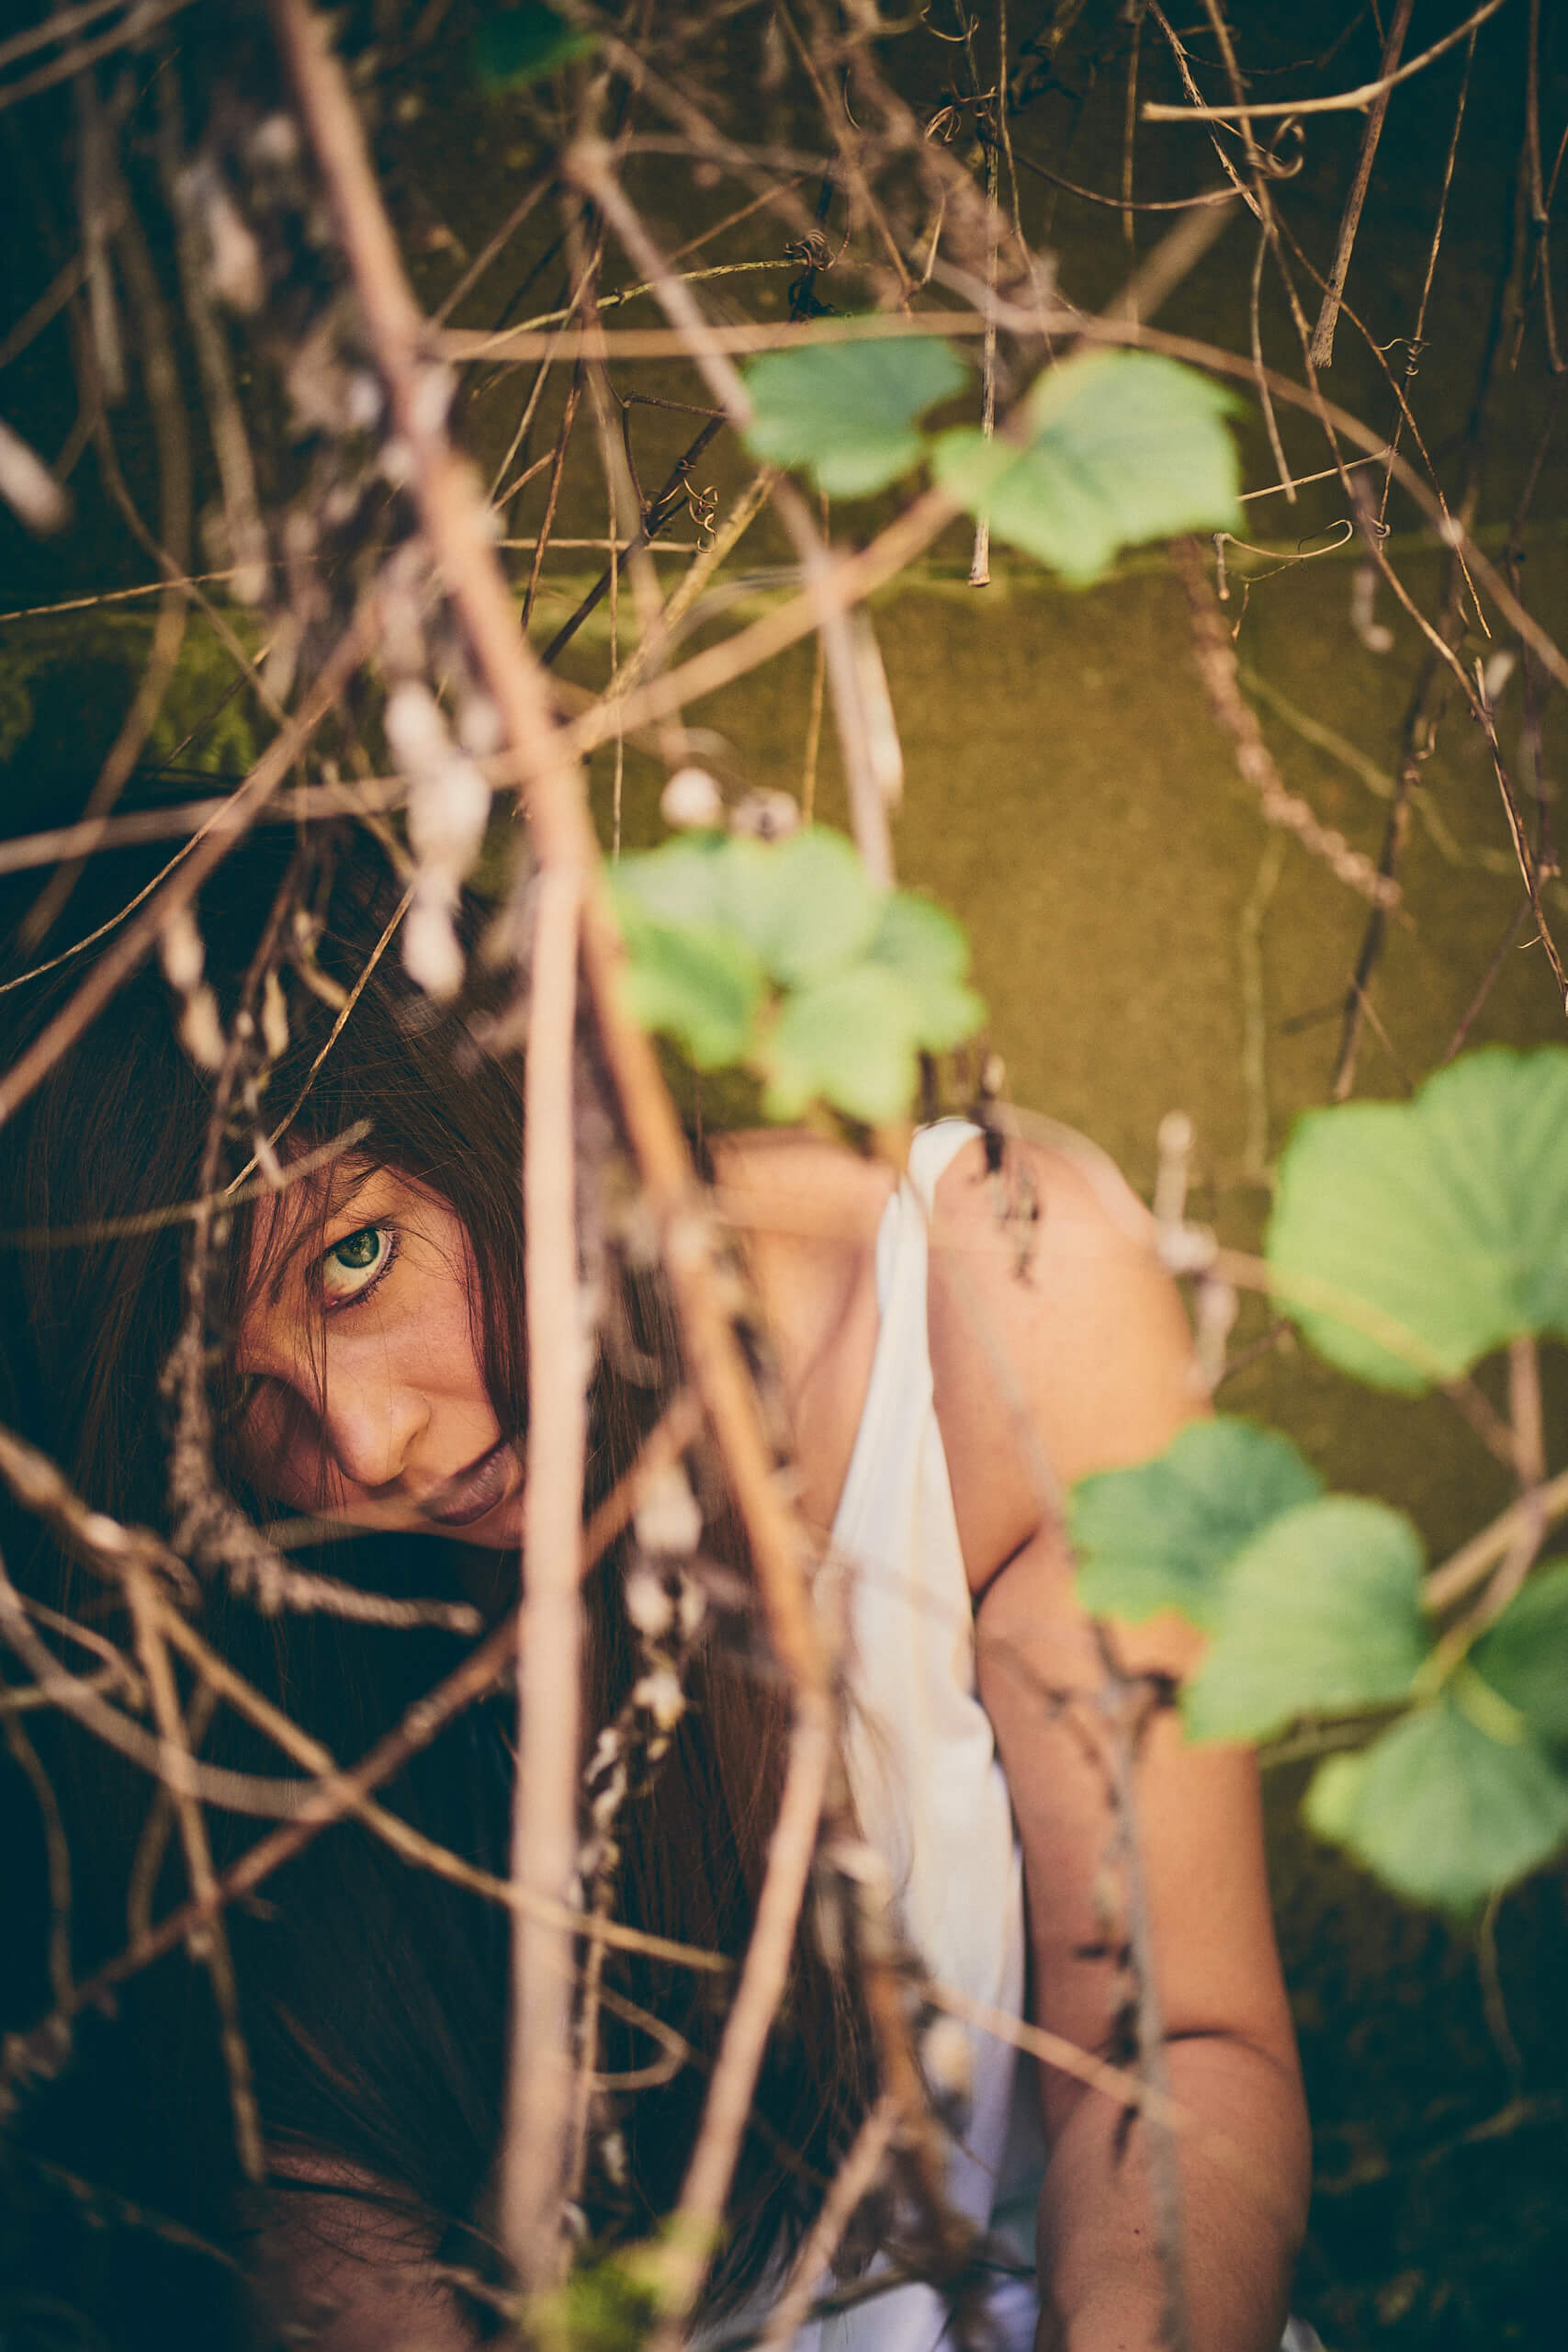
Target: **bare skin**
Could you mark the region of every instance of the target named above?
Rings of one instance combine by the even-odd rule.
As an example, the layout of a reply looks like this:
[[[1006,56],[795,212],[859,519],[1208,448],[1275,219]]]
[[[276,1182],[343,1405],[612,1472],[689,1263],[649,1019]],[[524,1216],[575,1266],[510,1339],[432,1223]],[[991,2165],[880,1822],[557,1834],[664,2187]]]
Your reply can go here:
[[[1071,1566],[1050,1488],[1156,1453],[1204,1404],[1179,1300],[1158,1262],[1148,1216],[1105,1164],[1032,1147],[1024,1153],[1041,1212],[1025,1274],[998,1219],[978,1142],[961,1152],[938,1185],[931,1235],[930,1332],[939,1414],[967,1574],[978,1608],[978,1687],[995,1730],[1024,1853],[1035,2020],[1090,2051],[1112,2048],[1116,1990],[1092,1896],[1110,1824],[1092,1709],[1050,1712],[1042,1692],[1091,1694],[1104,1679],[1093,1633],[1072,1597]],[[1308,2136],[1297,2061],[1269,1910],[1255,1765],[1245,1750],[1189,1746],[1167,1712],[1143,1743],[1135,1791],[1172,2090],[1199,2127],[1224,2135],[1242,2160],[1240,2175],[1187,2140],[1179,2144],[1192,2340],[1204,2352],[1270,2352],[1278,2345],[1308,2195]],[[876,1340],[874,1238],[890,1180],[812,1141],[750,1140],[721,1163],[773,1329],[797,1432],[807,1510],[826,1529],[842,1483]],[[1163,2274],[1154,2242],[1144,2141],[1118,2160],[1115,2109],[1066,2076],[1044,2071],[1041,2088],[1051,2154],[1039,2220],[1044,2310],[1037,2352],[1142,2352],[1160,2342]],[[1195,1662],[1197,1637],[1173,1619],[1114,1634],[1127,1669],[1178,1676]]]
[[[1042,1211],[1022,1275],[1015,1239],[999,1227],[977,1143],[961,1152],[940,1183],[932,1226],[930,1326],[936,1396],[967,1576],[978,1600],[979,1690],[996,1733],[1024,1852],[1035,2018],[1089,2050],[1111,2048],[1118,1988],[1092,1896],[1108,1843],[1102,1729],[1089,1701],[1104,1680],[1094,1633],[1077,1607],[1054,1498],[1077,1476],[1155,1453],[1203,1403],[1180,1303],[1157,1261],[1148,1216],[1104,1164],[1031,1146],[1022,1159]],[[476,1347],[469,1258],[458,1221],[434,1196],[385,1170],[366,1175],[305,1250],[273,1252],[240,1334],[238,1366],[257,1380],[246,1436],[254,1474],[281,1501],[367,1524],[443,1531],[491,1547],[516,1543],[521,1527],[521,1457],[495,1419]],[[1135,1792],[1172,2088],[1199,2126],[1225,2136],[1241,2158],[1240,2177],[1189,2136],[1179,2143],[1192,2335],[1201,2352],[1273,2352],[1306,2204],[1307,2136],[1295,2052],[1269,1915],[1255,1768],[1242,1750],[1188,1747],[1168,1711],[1141,1744]],[[805,1516],[825,1534],[843,1485],[877,1339],[874,1238],[892,1181],[887,1170],[807,1136],[739,1138],[719,1152],[721,1203],[741,1234],[773,1341],[794,1427]],[[1051,2156],[1041,2211],[1042,2276],[1048,2290],[1037,2352],[1140,2352],[1157,2344],[1164,2285],[1154,2240],[1144,2137],[1118,2157],[1116,2109],[1058,2074],[1041,2082]],[[343,2299],[342,2322],[317,2339],[334,2352],[358,2352],[362,2265],[317,2243],[302,2257],[313,2292]],[[441,2346],[468,2340],[455,2312],[432,2302],[413,2260],[402,2321],[377,2311],[377,2341]],[[1115,1634],[1128,1670],[1178,1676],[1193,1663],[1196,1638],[1173,1620]],[[1080,1702],[1053,1713],[1041,1689]]]
[[[254,1385],[243,1426],[243,1446],[258,1484],[283,1504],[357,1524],[437,1532],[488,1548],[513,1545],[522,1539],[522,1452],[502,1429],[483,1377],[471,1299],[472,1263],[460,1221],[438,1196],[389,1168],[355,1170],[321,1225],[316,1204],[304,1200],[252,1272],[251,1297],[236,1341],[236,1370]]]

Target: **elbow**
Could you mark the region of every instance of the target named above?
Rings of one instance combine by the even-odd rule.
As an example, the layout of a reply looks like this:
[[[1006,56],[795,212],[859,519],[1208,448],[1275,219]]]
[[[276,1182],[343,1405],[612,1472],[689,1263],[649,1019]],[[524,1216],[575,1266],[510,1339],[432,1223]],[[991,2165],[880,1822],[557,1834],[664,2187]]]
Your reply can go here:
[[[1168,2044],[1174,2092],[1181,2099],[1184,2076],[1202,2075],[1210,2096],[1193,2102],[1229,2145],[1227,2171],[1244,2164],[1247,2181],[1267,2210],[1287,2279],[1304,2241],[1312,2188],[1311,2127],[1293,2042],[1283,2048],[1230,2031],[1172,2034]]]

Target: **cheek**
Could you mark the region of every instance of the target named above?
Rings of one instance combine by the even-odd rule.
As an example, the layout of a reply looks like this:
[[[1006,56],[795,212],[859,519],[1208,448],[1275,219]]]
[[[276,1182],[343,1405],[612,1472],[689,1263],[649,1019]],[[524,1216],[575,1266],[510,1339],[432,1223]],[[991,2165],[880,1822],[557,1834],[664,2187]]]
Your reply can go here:
[[[238,1470],[252,1486],[272,1499],[298,1506],[317,1502],[324,1466],[324,1453],[317,1418],[282,1384],[267,1380],[261,1382],[237,1428],[232,1448]]]
[[[381,1307],[379,1340],[393,1374],[425,1388],[434,1400],[441,1397],[474,1409],[492,1410],[484,1362],[481,1319],[475,1307],[477,1279],[462,1233],[455,1219],[443,1219],[429,1231],[410,1236],[403,1269],[394,1269]]]
[[[434,1402],[445,1398],[471,1409],[491,1410],[490,1394],[479,1342],[470,1323],[466,1298],[458,1292],[428,1301],[425,1313],[412,1326],[388,1334],[389,1352],[411,1384],[422,1386]]]

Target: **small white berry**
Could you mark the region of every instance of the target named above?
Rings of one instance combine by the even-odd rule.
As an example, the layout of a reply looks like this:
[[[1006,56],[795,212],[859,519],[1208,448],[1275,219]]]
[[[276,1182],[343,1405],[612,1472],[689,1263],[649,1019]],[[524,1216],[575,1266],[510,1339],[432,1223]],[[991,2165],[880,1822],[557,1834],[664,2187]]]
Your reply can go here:
[[[969,2035],[961,2022],[954,2017],[942,2015],[933,2020],[921,2038],[919,2052],[922,2069],[932,2090],[947,2098],[968,2098],[973,2086],[974,2055]]]
[[[705,770],[692,764],[678,769],[667,781],[660,797],[660,812],[669,825],[682,829],[716,827],[723,820],[723,797],[716,779]]]
[[[686,1701],[678,1678],[671,1668],[662,1666],[638,1679],[631,1693],[634,1703],[651,1714],[660,1730],[669,1732],[678,1724],[685,1712]]]
[[[702,1535],[703,1517],[683,1465],[677,1463],[652,1474],[644,1485],[635,1515],[636,1540],[641,1551],[658,1556],[686,1557],[694,1552]]]

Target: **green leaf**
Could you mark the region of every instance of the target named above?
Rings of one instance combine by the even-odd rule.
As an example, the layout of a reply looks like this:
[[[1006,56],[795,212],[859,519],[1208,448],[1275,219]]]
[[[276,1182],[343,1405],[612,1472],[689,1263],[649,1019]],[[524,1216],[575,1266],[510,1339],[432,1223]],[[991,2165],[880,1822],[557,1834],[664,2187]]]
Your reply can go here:
[[[623,900],[619,907],[627,955],[624,981],[628,1007],[645,1028],[673,1037],[699,1070],[728,1067],[745,1058],[764,990],[763,975],[749,948],[733,932],[714,923],[668,923],[648,916],[632,900]]]
[[[663,922],[720,923],[728,918],[733,844],[718,831],[695,831],[677,835],[651,852],[625,855],[610,869],[606,879],[622,915],[630,905]]]
[[[1069,1536],[1078,1562],[1077,1597],[1089,1612],[1140,1621],[1163,1609],[1174,1607],[1201,1627],[1211,1624],[1231,1563],[1250,1540],[1285,1512],[1316,1498],[1323,1481],[1284,1437],[1235,1418],[1221,1418],[1187,1424],[1158,1458],[1132,1467],[1097,1474],[1076,1484],[1069,1501]]]
[[[1549,1566],[1531,1577],[1470,1653],[1469,1662],[1484,1681],[1522,1715],[1533,1734],[1548,1748],[1568,1750],[1568,1562]]]
[[[819,489],[832,496],[859,497],[881,488],[912,469],[920,459],[925,444],[913,421],[926,409],[957,391],[966,379],[966,366],[948,345],[932,337],[902,338],[783,350],[762,355],[745,373],[755,414],[742,437],[753,457],[786,467],[807,467]]]
[[[1305,1818],[1322,1838],[1348,1849],[1393,1891],[1411,1899],[1463,1913],[1545,1862],[1568,1836],[1568,1782],[1532,1741],[1506,1745],[1492,1738],[1446,1696],[1404,1716],[1359,1754],[1331,1758],[1319,1767],[1304,1803]]]
[[[930,1053],[951,1049],[971,1035],[986,1018],[984,1001],[964,982],[969,960],[969,944],[962,925],[942,909],[910,892],[891,892],[880,901],[880,917],[867,950],[868,958],[899,974],[913,996],[919,1017],[918,1043]]]
[[[997,535],[1037,556],[1074,584],[1084,585],[1101,575],[1122,547],[1187,531],[1239,528],[1237,452],[1223,419],[1238,406],[1233,396],[1195,371],[1153,353],[1100,352],[1075,356],[1043,375],[1030,399],[1032,437],[1024,447],[962,426],[939,436],[932,453],[937,481]]]
[[[849,1115],[873,1125],[893,1121],[907,1113],[915,1086],[918,1015],[911,994],[892,971],[863,963],[807,986],[785,999],[762,1053],[767,1082],[764,1106],[770,1118],[796,1118],[818,1098]]]
[[[632,2247],[575,2266],[563,2284],[536,2296],[530,2320],[541,2342],[570,2345],[573,2352],[637,2352],[653,2332],[660,2310],[659,2276],[644,2247]]]
[[[564,22],[555,10],[539,0],[521,0],[521,4],[495,8],[484,19],[475,36],[471,52],[476,81],[484,92],[493,95],[522,87],[558,70],[571,59],[592,51],[595,36]]]
[[[734,842],[720,878],[724,918],[737,925],[774,980],[788,987],[812,980],[857,959],[875,931],[882,901],[852,844],[840,834],[813,826],[773,844],[747,839]]]
[[[1284,1303],[1315,1349],[1341,1369],[1377,1386],[1413,1393],[1463,1374],[1479,1359],[1518,1333],[1568,1332],[1568,1048],[1551,1045],[1527,1055],[1490,1047],[1439,1070],[1408,1103],[1351,1103],[1303,1115],[1282,1155],[1266,1250]],[[1336,1313],[1314,1288],[1341,1295],[1348,1304]]]
[[[1418,1600],[1425,1558],[1419,1537],[1404,1515],[1371,1499],[1322,1495],[1276,1518],[1246,1545],[1231,1566],[1214,1621],[1214,1637],[1204,1662],[1181,1694],[1184,1721],[1193,1737],[1256,1740],[1267,1736],[1301,1715],[1346,1712],[1404,1698],[1426,1651]]]
[[[744,1061],[769,1080],[768,1115],[795,1118],[817,1101],[874,1124],[903,1114],[913,1092],[915,1049],[941,1050],[968,1035],[983,1016],[982,1001],[962,981],[969,950],[962,928],[939,910],[908,894],[877,892],[847,839],[829,830],[811,828],[775,844],[695,831],[618,862],[607,879],[627,944],[629,1002],[644,1024],[678,1039],[700,1069]],[[783,994],[764,1046],[758,1046],[758,1015],[772,982]]]

